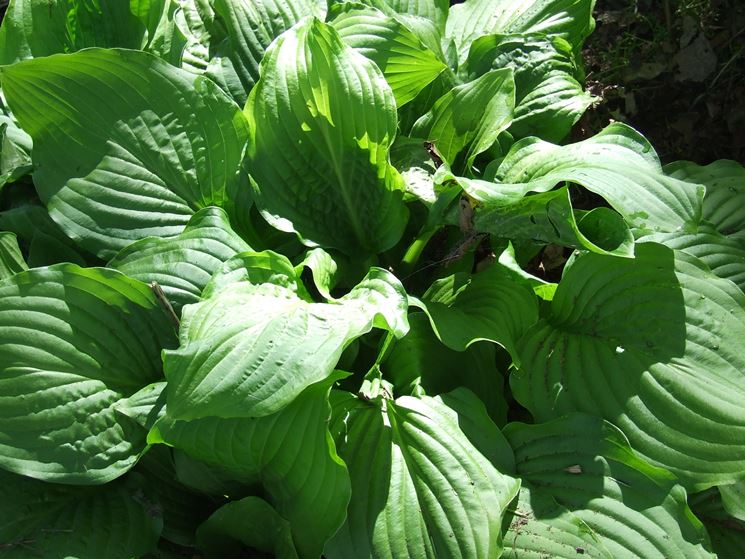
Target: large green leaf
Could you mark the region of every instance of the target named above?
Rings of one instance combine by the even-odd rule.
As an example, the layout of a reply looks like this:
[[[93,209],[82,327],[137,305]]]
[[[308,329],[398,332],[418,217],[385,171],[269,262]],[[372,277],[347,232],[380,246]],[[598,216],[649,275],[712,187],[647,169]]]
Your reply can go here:
[[[386,15],[393,16],[403,21],[409,22],[415,19],[430,22],[434,27],[435,32],[438,34],[444,30],[446,20],[449,8],[449,0],[329,0],[329,6],[348,3],[361,4],[373,7],[385,13]]]
[[[138,463],[134,471],[147,477],[151,486],[151,492],[159,504],[163,526],[161,537],[175,544],[185,546],[193,546],[195,542],[195,533],[200,524],[204,521],[217,506],[203,495],[191,490],[176,479],[174,462],[171,449],[163,445],[156,445],[148,450]]]
[[[400,337],[408,330],[406,293],[396,278],[382,269],[372,268],[365,279],[346,296],[327,303],[313,303],[300,298],[293,289],[268,283],[257,285],[245,281],[227,285],[205,302],[185,308],[181,332],[181,348],[164,353],[164,364],[168,385],[168,415],[179,419],[193,419],[210,416],[223,417],[258,417],[276,412],[289,403],[305,388],[328,377],[332,372],[346,345],[375,326],[388,329]]]
[[[553,558],[572,559],[586,554],[590,557],[621,559],[713,558],[705,528],[692,514],[686,502],[686,492],[669,472],[652,466],[636,457],[620,430],[599,418],[582,414],[575,414],[551,422],[537,425],[511,424],[505,428],[505,433],[514,450],[518,474],[530,489],[529,495],[521,495],[511,526],[505,537],[505,546],[512,545],[504,557],[527,558],[539,551]]]
[[[0,470],[0,555],[5,559],[28,559],[32,557],[60,557],[82,559],[129,559],[141,556],[155,548],[163,525],[158,506],[149,489],[140,478],[131,476],[99,488],[72,488],[42,482]]]
[[[480,397],[493,421],[501,425],[506,424],[507,404],[504,391],[504,379],[495,364],[495,345],[485,342],[472,344],[462,352],[448,348],[435,336],[426,313],[416,313],[409,316],[410,331],[402,338],[394,342],[381,367],[385,377],[391,380],[397,393],[408,394],[422,390],[428,395],[433,396],[449,392],[459,387],[466,387]]]
[[[452,70],[447,69],[421,91],[413,101],[407,104],[398,111],[399,129],[402,134],[410,135],[412,128],[416,121],[433,108],[434,104],[449,91],[460,84]]]
[[[529,409],[538,422],[572,411],[582,411],[599,415],[621,428],[638,454],[676,474],[687,488],[700,489],[721,483],[729,483],[745,474],[745,352],[745,296],[731,282],[717,278],[694,258],[656,244],[637,244],[635,260],[587,254],[577,259],[564,273],[547,315],[518,342],[522,368],[510,378],[514,396]]]
[[[178,0],[129,0],[131,12],[140,20],[145,27],[146,32],[142,42],[141,49],[154,54],[176,66],[180,66],[187,41],[186,37],[178,23],[179,13],[179,7]]]
[[[111,258],[123,247],[148,235],[171,236],[179,233],[196,210],[209,205],[230,207],[229,191],[233,188],[247,137],[247,126],[237,106],[212,82],[173,67],[147,53],[124,50],[89,49],[78,53],[57,55],[27,61],[2,68],[2,84],[12,111],[34,140],[34,182],[53,219],[79,244],[103,258]]]
[[[538,320],[538,308],[537,299],[529,288],[515,282],[496,264],[477,274],[458,273],[436,281],[432,285],[423,296],[423,307],[430,319],[433,330],[446,346],[456,351],[463,351],[472,344],[482,340],[497,343],[509,350],[516,359],[515,342]]]
[[[706,194],[704,200],[703,219],[711,223],[717,230],[726,235],[742,231],[745,227],[745,167],[734,161],[728,160],[720,160],[703,167],[691,162],[683,161],[673,163],[665,167],[665,172],[671,176],[686,181],[706,185]]]
[[[251,130],[246,159],[257,204],[265,218],[282,231],[296,231],[309,245],[318,244],[355,255],[361,252],[380,252],[393,246],[401,237],[408,213],[402,201],[403,185],[401,177],[388,161],[388,150],[396,135],[397,119],[393,93],[376,65],[352,48],[344,44],[335,30],[315,19],[308,19],[284,34],[275,41],[262,62],[262,78],[252,91],[245,109]]]
[[[487,232],[497,237],[521,241],[530,241],[570,247],[602,254],[610,254],[627,257],[633,257],[634,237],[622,216],[607,207],[600,207],[588,212],[575,212],[570,197],[569,189],[565,187],[558,189],[525,197],[511,205],[491,204],[487,194],[487,201],[474,217],[474,228],[479,231]],[[470,188],[479,187],[480,180],[471,180],[455,177],[458,183],[466,186],[466,191],[473,193]]]
[[[206,72],[214,55],[220,43],[227,40],[225,27],[215,22],[215,14],[212,0],[172,0],[177,3],[179,8],[176,15],[176,23],[186,39],[186,43],[182,53],[181,67],[191,72],[198,73]]]
[[[131,12],[129,2],[118,1],[108,2],[82,2],[71,0],[11,0],[0,30],[0,64],[11,64],[20,60],[79,50],[86,47],[120,47],[137,49],[141,47],[145,28],[141,21]]]
[[[745,226],[745,168],[733,161],[721,160],[706,166],[684,161],[676,162],[665,167],[665,172],[674,178],[704,185],[706,189],[703,205],[703,221],[696,230],[689,231],[684,234],[660,233],[646,237],[645,240],[659,242],[675,249],[682,250],[699,258],[718,276],[729,279],[745,291],[745,240],[742,236]]]
[[[223,263],[238,253],[251,250],[249,246],[231,230],[227,216],[222,209],[211,207],[199,211],[191,219],[182,233],[176,237],[166,238],[149,238],[138,241],[126,247],[109,263],[110,267],[115,268],[129,276],[147,283],[157,281],[177,310],[186,304],[198,302],[203,289]]]
[[[399,14],[404,15],[416,16],[434,23],[437,29],[441,31],[444,30],[445,24],[449,9],[449,0],[378,0],[384,2]]]
[[[227,497],[232,498],[246,494],[246,486],[234,478],[233,474],[226,468],[214,463],[209,464],[194,458],[183,451],[173,448],[171,450],[174,460],[175,476],[178,481],[192,490],[204,495],[211,497],[217,502]]]
[[[200,526],[197,532],[198,547],[206,552],[208,557],[218,559],[235,556],[244,546],[265,553],[272,553],[279,559],[292,559],[298,557],[293,541],[289,522],[280,516],[273,507],[261,498],[251,496],[226,504],[218,510]]]
[[[576,77],[578,73],[570,45],[561,38],[532,34],[516,35],[491,35],[480,38],[473,43],[468,57],[466,71],[472,78],[494,69],[511,67],[515,74],[516,100],[515,117],[509,131],[517,138],[536,136],[548,141],[559,142],[568,134],[571,128],[596,98],[585,92]]]
[[[120,47],[134,49],[146,49],[161,55],[170,62],[177,63],[180,57],[180,48],[183,42],[172,22],[174,4],[169,0],[11,0],[0,30],[0,64],[9,64],[22,60],[76,51],[89,47]],[[142,19],[147,13],[147,20]]]
[[[447,21],[446,38],[455,42],[459,63],[464,63],[472,43],[480,37],[493,34],[538,33],[560,37],[569,42],[576,52],[580,49],[585,39],[594,29],[594,21],[591,15],[596,0],[466,0],[465,3],[452,7]]]
[[[512,559],[532,559],[538,557],[556,559],[575,559],[581,556],[586,556],[595,559],[615,559],[603,545],[600,539],[581,518],[565,507],[561,505],[548,493],[532,488],[530,484],[524,482],[521,487],[518,499],[514,501],[508,511],[509,526],[505,530],[505,551],[502,557]]]
[[[0,231],[0,281],[1,281],[27,269],[28,267],[21,253],[15,233]]]
[[[345,3],[330,11],[329,17],[332,18],[331,24],[345,43],[353,47],[375,63],[382,71],[394,94],[397,106],[400,107],[412,100],[448,66],[438,58],[435,53],[427,48],[403,23],[374,8]]]
[[[337,454],[328,430],[329,409],[328,392],[337,375],[323,382],[308,387],[280,412],[260,418],[223,419],[211,417],[189,421],[174,420],[167,415],[156,426],[150,438],[151,442],[163,442],[183,450],[193,457],[221,471],[227,471],[236,480],[246,484],[260,483],[277,512],[290,522],[294,541],[301,556],[320,557],[324,544],[343,522],[345,509],[350,498],[350,486],[346,467]]]
[[[346,462],[351,476],[353,497],[348,509],[346,522],[326,547],[325,554],[329,559],[352,557],[407,557],[498,558],[501,551],[501,521],[507,506],[517,493],[519,481],[497,470],[469,439],[459,424],[461,418],[444,397],[403,398],[367,403],[347,393],[336,393],[333,428],[341,456]]]
[[[202,293],[202,298],[207,299],[225,287],[237,282],[245,281],[255,284],[269,283],[287,288],[296,293],[298,297],[310,302],[311,298],[297,274],[297,271],[288,258],[281,254],[269,251],[261,252],[246,252],[238,254],[227,261],[223,265],[213,276]]]
[[[210,5],[214,11],[214,20],[211,24],[211,29],[219,25],[226,38],[220,44],[211,46],[216,49],[216,55],[211,58],[206,74],[214,79],[242,106],[246,101],[249,92],[260,78],[259,65],[266,51],[274,39],[306,16],[325,17],[326,3],[322,0],[210,0]]]
[[[660,243],[677,250],[681,250],[698,258],[703,262],[718,276],[732,281],[745,291],[745,240],[727,237],[718,232],[710,224],[704,223],[699,226],[698,231],[691,233],[660,233],[641,238],[642,240]]]
[[[83,269],[69,263],[20,273],[0,283],[0,427],[0,468],[46,480],[77,484],[98,484],[114,479],[132,467],[145,447],[145,433],[135,421],[116,408],[127,406],[127,398],[161,376],[160,349],[173,345],[175,338],[168,320],[148,287],[111,269]]]
[[[496,182],[491,184],[486,181],[463,182],[462,186],[469,195],[486,207],[511,204],[530,191],[546,192],[562,181],[576,183],[601,196],[624,217],[628,224],[642,232],[670,232],[696,227],[701,218],[704,187],[664,175],[652,146],[637,132],[624,124],[614,123],[592,138],[573,144],[559,146],[530,137],[515,144],[496,171]]]
[[[515,99],[515,84],[511,68],[491,71],[472,81],[454,88],[438,99],[430,111],[415,122],[411,132],[412,136],[432,141],[445,162],[454,167],[459,154],[466,150],[458,165],[470,169],[477,155],[489,149],[499,136],[512,122]]]

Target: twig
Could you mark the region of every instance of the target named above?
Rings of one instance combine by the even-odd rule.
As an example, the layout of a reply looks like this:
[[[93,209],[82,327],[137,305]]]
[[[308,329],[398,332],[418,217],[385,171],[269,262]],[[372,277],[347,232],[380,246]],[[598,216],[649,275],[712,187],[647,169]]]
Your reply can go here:
[[[669,0],[664,0],[663,4],[664,8],[664,12],[668,39],[672,37],[672,19],[670,7]]]
[[[714,88],[716,84],[721,77],[733,62],[739,58],[743,53],[743,48],[739,48],[735,53],[724,65],[712,81],[709,87],[710,90]]]
[[[178,317],[161,286],[157,282],[153,281],[149,285],[160,305],[171,321],[177,330],[180,328],[180,321]]]

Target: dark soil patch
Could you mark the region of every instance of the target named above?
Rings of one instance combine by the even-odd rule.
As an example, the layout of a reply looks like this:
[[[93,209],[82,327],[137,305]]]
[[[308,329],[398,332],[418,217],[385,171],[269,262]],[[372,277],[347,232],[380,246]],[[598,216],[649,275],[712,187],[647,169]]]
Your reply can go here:
[[[588,89],[601,98],[600,103],[586,114],[578,126],[576,140],[595,133],[611,120],[626,122],[644,134],[656,148],[664,163],[685,158],[702,164],[728,157],[745,163],[745,3],[741,0],[598,0],[595,16],[597,21],[596,31],[587,41],[584,53]]]

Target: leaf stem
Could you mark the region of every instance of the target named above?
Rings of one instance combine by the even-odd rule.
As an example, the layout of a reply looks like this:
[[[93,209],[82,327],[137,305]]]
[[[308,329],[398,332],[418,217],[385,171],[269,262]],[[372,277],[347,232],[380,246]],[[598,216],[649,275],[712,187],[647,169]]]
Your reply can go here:
[[[428,228],[424,228],[409,247],[404,255],[399,268],[399,271],[402,277],[405,277],[412,273],[421,256],[426,246],[436,232],[437,228],[430,227]]]

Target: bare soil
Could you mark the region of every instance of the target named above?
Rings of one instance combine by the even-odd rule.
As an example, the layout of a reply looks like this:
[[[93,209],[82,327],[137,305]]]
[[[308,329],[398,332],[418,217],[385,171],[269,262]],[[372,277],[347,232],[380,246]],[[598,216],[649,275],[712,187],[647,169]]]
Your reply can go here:
[[[745,0],[598,0],[595,15],[597,22],[596,32],[587,40],[584,55],[588,89],[600,98],[600,103],[587,113],[575,131],[576,139],[591,135],[613,120],[626,122],[644,134],[651,141],[664,163],[685,158],[702,164],[725,158],[745,163]]]

